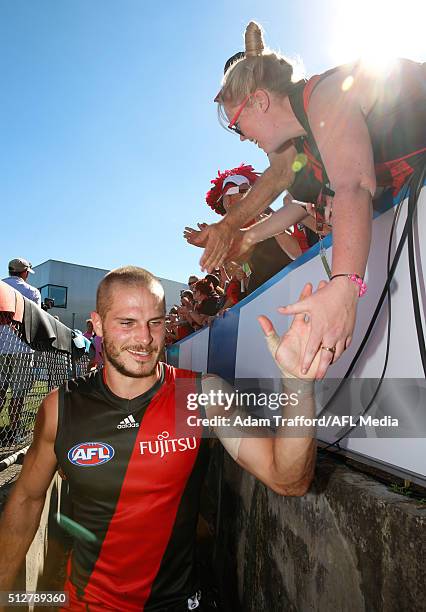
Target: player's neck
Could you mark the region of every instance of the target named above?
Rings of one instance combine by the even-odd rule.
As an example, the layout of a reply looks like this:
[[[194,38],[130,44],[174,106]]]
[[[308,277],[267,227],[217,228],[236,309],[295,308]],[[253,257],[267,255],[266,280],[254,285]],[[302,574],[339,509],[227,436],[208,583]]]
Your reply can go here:
[[[103,379],[108,388],[116,395],[124,399],[132,399],[141,395],[151,389],[155,383],[159,380],[160,374],[160,368],[158,363],[152,375],[141,378],[135,378],[126,376],[120,373],[107,362],[106,362],[103,371]]]

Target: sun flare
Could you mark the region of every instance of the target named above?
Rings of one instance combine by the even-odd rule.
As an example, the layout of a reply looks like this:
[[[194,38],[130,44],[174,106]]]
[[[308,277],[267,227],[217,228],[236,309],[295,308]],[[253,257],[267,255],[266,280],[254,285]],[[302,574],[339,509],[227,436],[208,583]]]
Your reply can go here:
[[[426,49],[424,31],[426,20],[426,3],[422,0],[413,0],[407,4],[406,9],[401,10],[401,3],[394,0],[359,0],[352,2],[345,0],[336,0],[334,15],[331,20],[329,42],[329,50],[335,64],[340,64],[361,58],[365,64],[376,70],[386,69],[395,57],[404,57],[420,61],[425,61]]]

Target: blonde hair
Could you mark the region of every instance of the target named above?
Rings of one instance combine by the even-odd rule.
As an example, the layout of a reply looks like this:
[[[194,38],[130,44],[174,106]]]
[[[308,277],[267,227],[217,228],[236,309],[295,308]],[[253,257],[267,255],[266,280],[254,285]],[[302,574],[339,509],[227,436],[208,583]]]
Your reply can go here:
[[[247,25],[245,33],[245,56],[231,64],[226,71],[222,83],[222,88],[216,99],[219,104],[219,115],[225,102],[230,102],[236,105],[242,101],[247,95],[253,93],[259,88],[267,90],[281,97],[288,96],[293,90],[295,83],[293,79],[294,63],[280,54],[265,47],[262,29],[260,25],[252,21]]]

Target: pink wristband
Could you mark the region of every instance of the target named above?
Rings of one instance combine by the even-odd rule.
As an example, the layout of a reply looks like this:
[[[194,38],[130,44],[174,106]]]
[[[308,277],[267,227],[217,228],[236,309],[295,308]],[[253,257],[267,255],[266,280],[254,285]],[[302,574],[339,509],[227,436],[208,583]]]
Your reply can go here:
[[[332,276],[330,280],[332,280],[337,277],[346,277],[350,280],[356,283],[359,287],[359,294],[358,292],[359,297],[362,297],[367,291],[367,285],[363,280],[358,274],[337,274]]]

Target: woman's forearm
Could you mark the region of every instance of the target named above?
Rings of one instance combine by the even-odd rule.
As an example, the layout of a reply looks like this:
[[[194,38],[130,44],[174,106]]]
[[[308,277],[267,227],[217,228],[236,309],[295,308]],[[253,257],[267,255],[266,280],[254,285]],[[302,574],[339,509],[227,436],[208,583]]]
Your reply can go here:
[[[339,274],[354,273],[363,277],[365,272],[371,240],[372,214],[372,202],[370,193],[366,190],[361,188],[356,188],[336,192],[333,202],[333,245],[332,274]]]
[[[255,244],[273,236],[280,234],[286,229],[305,218],[307,215],[306,211],[299,205],[290,204],[282,207],[268,218],[259,222],[244,232],[245,236],[244,239],[250,243]]]
[[[317,231],[317,228],[315,219],[309,214],[303,219],[303,225],[309,229],[315,232]],[[330,229],[326,225],[325,228],[326,233],[329,233]]]
[[[275,236],[275,239],[283,251],[293,260],[294,260],[302,254],[302,250],[296,238],[285,232]]]
[[[244,197],[236,204],[232,206],[222,222],[235,229],[240,229],[249,221],[265,210],[277,197],[293,183],[295,175],[292,166],[296,153],[294,146],[288,146],[284,151],[274,153],[269,155],[270,166],[264,172]]]

